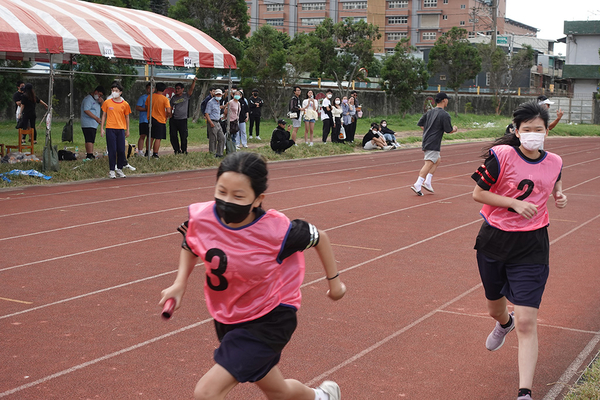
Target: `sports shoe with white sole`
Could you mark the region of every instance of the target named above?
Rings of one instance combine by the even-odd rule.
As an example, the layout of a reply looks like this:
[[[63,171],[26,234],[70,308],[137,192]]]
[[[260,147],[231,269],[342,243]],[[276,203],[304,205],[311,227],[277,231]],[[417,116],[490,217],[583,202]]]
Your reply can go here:
[[[341,392],[339,387],[338,384],[332,381],[324,381],[318,388],[322,390],[324,392],[329,395],[329,400],[340,400],[341,398]]]
[[[496,325],[494,329],[487,338],[486,343],[486,348],[491,351],[495,351],[501,348],[504,344],[506,335],[510,332],[515,328],[514,312],[511,312],[510,315],[511,319],[511,323],[509,327],[503,329],[499,322],[496,322]]]
[[[126,176],[121,169],[115,169],[115,171],[116,177],[123,178],[127,177]]]
[[[431,185],[429,185],[425,183],[423,183],[422,185],[422,189],[423,188],[432,193],[434,193],[434,190]]]
[[[518,397],[517,400],[532,400],[532,398],[528,393],[527,395],[521,396]]]
[[[394,149],[394,147],[390,145],[386,146],[383,146],[383,150],[389,150]]]
[[[132,171],[134,171],[137,169],[129,164],[127,164],[123,166],[124,170],[125,168],[130,170]]]
[[[256,140],[257,140],[261,141],[262,139],[261,140],[260,136],[256,136]]]
[[[109,172],[109,178],[112,179],[116,179],[115,171],[111,170]]]
[[[419,190],[418,190],[413,186],[411,186],[411,189],[419,196],[423,196],[423,193]]]

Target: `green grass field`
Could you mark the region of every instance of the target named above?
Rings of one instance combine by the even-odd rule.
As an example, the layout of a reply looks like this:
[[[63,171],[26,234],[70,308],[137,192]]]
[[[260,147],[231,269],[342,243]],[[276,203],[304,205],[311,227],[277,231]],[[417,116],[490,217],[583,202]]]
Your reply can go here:
[[[54,122],[52,130],[52,142],[59,150],[66,148],[72,151],[78,146],[80,161],[60,161],[61,169],[57,172],[49,172],[50,180],[24,176],[10,176],[12,182],[0,181],[0,188],[36,184],[42,184],[104,178],[108,172],[108,157],[90,161],[82,161],[85,151],[83,135],[78,120],[74,127],[74,142],[61,142],[63,122]],[[188,126],[189,130],[188,147],[190,151],[187,156],[171,154],[169,139],[163,140],[159,159],[150,159],[135,157],[130,160],[130,164],[136,167],[136,171],[126,171],[127,175],[197,169],[217,166],[219,161],[209,154],[207,150],[208,142],[205,122],[194,123],[190,121]],[[280,155],[274,153],[269,146],[270,134],[276,126],[275,120],[261,120],[261,141],[251,140],[249,151],[261,152],[268,160],[283,160],[343,154],[361,151],[360,137],[367,132],[372,122],[380,122],[381,118],[363,118],[358,121],[357,138],[354,144],[335,144],[328,142],[325,146],[321,142],[322,122],[315,123],[314,136],[315,146],[311,147],[304,145],[304,127],[299,128],[297,145]],[[459,133],[444,136],[446,141],[467,140],[494,138],[503,134],[509,119],[505,117],[468,114],[462,114],[452,118],[453,123],[459,127]],[[398,116],[387,117],[389,127],[399,133],[398,141],[408,146],[415,145],[421,141],[421,131],[416,124],[421,115],[410,115],[405,118]],[[560,124],[552,131],[553,135],[587,136],[600,134],[597,126],[589,125],[572,125]],[[0,143],[16,145],[17,137],[13,122],[0,122]],[[41,162],[27,162],[14,164],[0,164],[0,174],[16,169],[25,170],[33,169],[41,171]],[[38,128],[38,143],[35,148],[35,154],[41,159],[44,143],[44,126]],[[138,125],[136,120],[132,120],[129,142],[135,144],[138,138]],[[99,130],[94,151],[103,154],[106,148],[105,139],[100,137]]]

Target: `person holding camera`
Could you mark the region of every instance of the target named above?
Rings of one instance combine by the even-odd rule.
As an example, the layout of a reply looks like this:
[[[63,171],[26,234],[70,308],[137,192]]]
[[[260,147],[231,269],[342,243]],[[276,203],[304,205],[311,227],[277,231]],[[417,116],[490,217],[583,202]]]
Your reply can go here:
[[[289,124],[286,130],[286,121],[283,119],[279,119],[277,128],[273,131],[270,144],[272,150],[279,154],[283,153],[287,149],[295,145],[295,141],[290,139],[291,135],[289,131],[291,126]]]

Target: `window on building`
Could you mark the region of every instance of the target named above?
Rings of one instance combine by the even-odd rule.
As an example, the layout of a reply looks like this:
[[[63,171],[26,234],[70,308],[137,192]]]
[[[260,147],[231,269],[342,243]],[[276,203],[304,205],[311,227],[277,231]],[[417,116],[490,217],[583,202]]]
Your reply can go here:
[[[391,16],[393,17],[388,17],[388,24],[392,25],[399,24],[407,24],[408,22],[408,17],[406,16]]]
[[[463,4],[459,7],[462,9],[466,9],[466,5]]]
[[[426,29],[435,28],[439,28],[439,15],[435,14],[431,15],[421,15],[419,16],[420,20],[420,24],[421,28]]]
[[[465,21],[460,21],[460,26],[464,26],[465,25]]]
[[[303,3],[302,6],[302,11],[308,11],[321,10],[325,10],[326,5],[323,1],[323,3]]]
[[[445,81],[446,79],[446,75],[440,75],[439,79],[442,81]]]
[[[266,11],[268,12],[272,12],[283,11],[284,9],[284,5],[282,4],[267,4],[267,7]]]
[[[448,1],[450,0],[443,0],[443,4],[448,4]]]
[[[395,54],[395,50],[392,48],[386,48],[385,51],[386,55],[391,55]]]
[[[423,32],[422,35],[422,40],[425,41],[434,41],[436,38],[436,32]]]
[[[388,41],[399,41],[404,38],[407,38],[407,33],[405,32],[389,32],[385,34]]]
[[[342,8],[343,10],[362,9],[367,9],[367,1],[356,1],[352,2],[348,2],[342,3]]]
[[[272,26],[283,26],[284,24],[284,19],[282,18],[279,18],[275,19],[266,19],[266,24]]]
[[[394,9],[407,8],[408,6],[408,0],[389,0],[388,3],[388,8],[390,9]]]
[[[315,26],[321,24],[324,20],[324,18],[301,18],[301,25],[306,26]]]
[[[424,8],[437,7],[437,0],[423,0],[423,6]]]
[[[442,19],[443,17],[443,20],[447,20],[448,18],[448,16],[447,15],[443,15]]]

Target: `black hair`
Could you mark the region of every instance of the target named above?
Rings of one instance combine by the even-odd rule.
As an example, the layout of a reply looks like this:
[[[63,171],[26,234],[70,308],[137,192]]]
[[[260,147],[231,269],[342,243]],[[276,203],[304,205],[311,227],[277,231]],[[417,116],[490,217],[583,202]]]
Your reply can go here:
[[[224,172],[235,172],[240,173],[248,177],[256,198],[267,190],[268,173],[266,159],[260,154],[252,152],[234,152],[225,157],[219,166],[217,173],[217,181]]]
[[[307,100],[309,97],[308,93],[311,92],[313,92],[313,98],[315,98],[314,90],[310,89],[309,88],[306,92],[306,96]]]
[[[158,82],[155,87],[157,92],[163,92],[166,88],[166,84],[162,82]]]
[[[32,102],[35,103],[36,101],[36,96],[31,83],[26,83],[23,90],[24,95]]]
[[[332,93],[334,92],[330,89],[328,89],[327,88],[326,93]]]
[[[513,123],[515,130],[518,130],[523,122],[531,121],[537,118],[541,118],[547,130],[548,126],[549,114],[547,108],[540,105],[535,101],[529,101],[519,105],[513,113]],[[499,145],[509,145],[517,148],[521,144],[519,139],[516,135],[516,133],[510,132],[512,133],[507,133],[497,139],[488,147],[484,147],[484,152],[481,157],[487,158],[490,154],[489,150],[493,147]]]
[[[374,123],[371,123],[371,130],[375,128],[378,130],[379,130],[379,126],[376,122],[372,122]]]
[[[511,134],[513,133],[515,128],[513,123],[509,123],[511,124],[508,124],[505,131],[505,135]]]
[[[183,83],[177,83],[176,85],[175,83],[175,88],[179,87],[183,89],[184,87]]]
[[[149,81],[146,85],[146,88],[151,87],[151,83]]]
[[[296,90],[296,89],[300,89],[300,90],[302,89],[298,86],[294,86],[293,88],[293,92],[297,91]]]
[[[113,88],[117,88],[120,92],[123,92],[123,87],[119,82],[115,81],[113,81],[113,83],[111,85],[111,91]]]
[[[103,86],[100,85],[98,86],[93,90],[96,92],[102,93],[104,95],[106,93]]]
[[[20,88],[21,84],[25,83],[22,81],[17,81],[16,86],[18,89]]]
[[[380,125],[381,124],[385,122],[387,123],[388,122],[384,119],[380,121]]]

